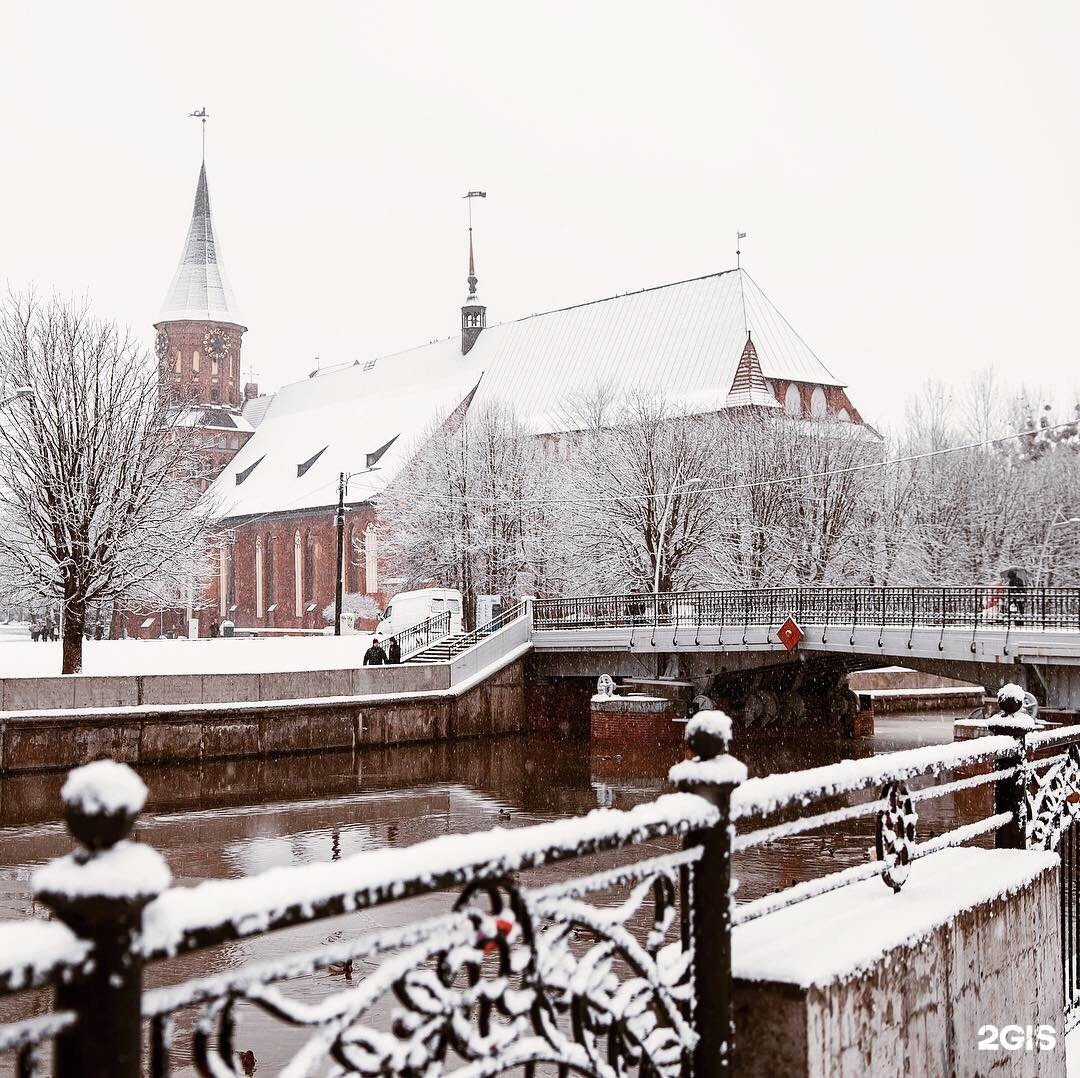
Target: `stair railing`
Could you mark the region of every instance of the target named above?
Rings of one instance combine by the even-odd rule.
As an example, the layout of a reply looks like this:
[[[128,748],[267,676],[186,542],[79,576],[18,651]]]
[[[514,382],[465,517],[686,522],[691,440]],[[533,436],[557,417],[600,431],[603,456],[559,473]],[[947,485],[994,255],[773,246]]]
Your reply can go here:
[[[450,633],[451,611],[444,611],[397,634],[397,640],[400,647],[402,660],[446,638]]]

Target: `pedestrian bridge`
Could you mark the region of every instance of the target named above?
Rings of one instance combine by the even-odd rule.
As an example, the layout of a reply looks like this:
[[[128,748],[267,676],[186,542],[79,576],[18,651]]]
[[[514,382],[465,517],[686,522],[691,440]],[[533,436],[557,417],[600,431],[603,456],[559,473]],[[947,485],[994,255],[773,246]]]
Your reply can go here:
[[[1080,588],[930,587],[795,587],[751,590],[703,591],[650,595],[595,596],[532,601],[531,610],[533,648],[546,651],[598,650],[746,652],[803,650],[862,655],[903,656],[997,663],[1080,662]],[[777,635],[788,618],[801,630],[801,637],[791,649]]]
[[[649,672],[701,679],[750,671],[810,664],[830,669],[838,677],[853,669],[896,664],[969,680],[994,688],[1010,680],[1024,685],[1046,705],[1070,709],[1080,708],[1080,588],[815,586],[762,589],[745,589],[531,599],[474,632],[467,644],[501,635],[514,624],[513,642],[530,641],[537,669],[551,678]],[[790,620],[796,628],[795,638],[781,639],[781,628]],[[793,687],[782,683],[769,691],[781,693]]]

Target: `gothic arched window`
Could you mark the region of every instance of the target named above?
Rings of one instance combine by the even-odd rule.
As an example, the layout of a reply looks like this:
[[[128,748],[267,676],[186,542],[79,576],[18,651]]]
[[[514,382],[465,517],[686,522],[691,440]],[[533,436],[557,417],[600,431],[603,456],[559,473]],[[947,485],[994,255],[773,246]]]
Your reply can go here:
[[[304,555],[304,601],[309,604],[314,601],[315,591],[315,581],[318,547],[314,538],[309,530],[305,538]]]
[[[345,590],[351,593],[356,593],[360,591],[358,553],[356,546],[356,537],[355,526],[350,523],[345,550]]]
[[[256,619],[262,619],[264,612],[264,545],[262,537],[256,539],[255,554],[256,613]]]
[[[301,536],[298,529],[294,534],[294,551],[293,555],[294,565],[294,612],[297,619],[303,615],[303,562]]]
[[[378,540],[376,526],[372,523],[367,526],[365,533],[365,591],[369,594],[374,594],[378,592]]]
[[[229,568],[226,547],[223,543],[219,551],[219,617],[225,618],[227,607],[227,599],[229,587],[228,578],[228,572]]]
[[[823,389],[819,386],[814,388],[811,398],[811,415],[816,418],[824,418],[827,414],[827,400]]]
[[[784,395],[784,408],[787,415],[797,417],[802,415],[803,411],[801,396],[798,386],[794,383],[790,383]]]

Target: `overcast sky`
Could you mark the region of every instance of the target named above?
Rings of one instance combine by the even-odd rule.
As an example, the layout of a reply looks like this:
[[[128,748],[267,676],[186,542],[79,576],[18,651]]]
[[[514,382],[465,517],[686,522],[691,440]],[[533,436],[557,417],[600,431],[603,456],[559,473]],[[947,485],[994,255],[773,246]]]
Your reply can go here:
[[[348,3],[18,4],[6,0],[0,62],[4,159],[0,174],[0,275],[16,285],[89,293],[98,310],[145,331],[147,345],[186,233],[201,154],[194,108],[208,108],[207,164],[215,223],[228,274],[249,327],[243,355],[265,389],[305,376],[315,365],[369,358],[456,333],[465,289],[465,190],[488,190],[475,215],[480,289],[491,322],[732,267],[735,230],[745,230],[744,265],[873,422],[898,420],[903,398],[930,375],[958,383],[988,363],[1066,398],[1080,382],[1074,326],[1080,276],[1079,4],[1066,2],[788,3]]]

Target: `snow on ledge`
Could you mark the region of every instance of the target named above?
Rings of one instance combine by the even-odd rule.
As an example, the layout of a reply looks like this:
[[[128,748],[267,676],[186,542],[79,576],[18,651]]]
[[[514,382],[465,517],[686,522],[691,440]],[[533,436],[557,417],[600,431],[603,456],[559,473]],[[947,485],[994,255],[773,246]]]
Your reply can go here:
[[[994,899],[1014,894],[1060,862],[1056,853],[959,847],[948,849],[919,860],[902,890],[895,894],[876,877],[804,901],[735,927],[733,934],[733,975],[744,980],[785,982],[803,987],[822,986],[851,977],[885,958],[896,948],[919,942],[959,914]]]
[[[0,925],[0,975],[5,975],[8,989],[17,990],[39,983],[59,967],[79,965],[88,958],[92,947],[89,943],[80,939],[65,925],[59,922],[33,919],[14,921]]]
[[[35,894],[47,893],[63,895],[70,899],[91,896],[114,898],[137,898],[158,895],[171,884],[171,873],[160,853],[148,846],[130,841],[123,841],[84,860],[81,854],[71,854],[48,863],[34,873],[32,881]]]
[[[127,765],[110,759],[103,759],[78,767],[70,772],[61,790],[61,797],[64,804],[88,814],[117,815],[121,813],[135,815],[144,807],[148,793],[147,788],[137,774]]]

